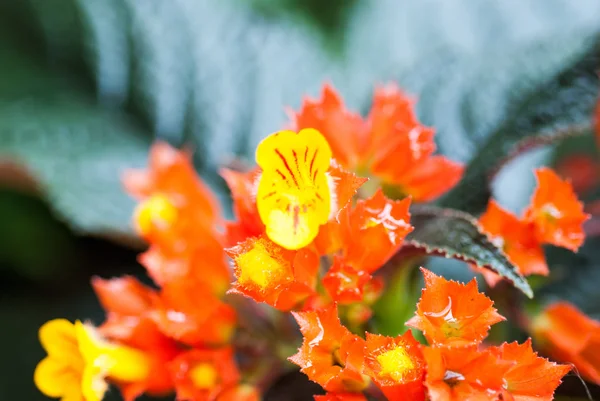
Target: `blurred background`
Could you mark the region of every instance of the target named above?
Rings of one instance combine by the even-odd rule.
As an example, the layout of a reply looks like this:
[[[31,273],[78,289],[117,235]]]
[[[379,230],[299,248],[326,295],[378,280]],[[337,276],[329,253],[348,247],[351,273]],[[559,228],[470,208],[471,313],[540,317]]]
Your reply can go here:
[[[571,178],[593,217],[587,227],[589,239],[580,254],[548,248],[549,261],[555,281],[538,292],[540,299],[567,298],[595,317],[600,317],[600,222],[599,157],[590,123],[599,88],[597,72],[600,68],[600,3],[595,0],[230,0],[0,0],[0,332],[0,400],[43,400],[31,381],[34,367],[44,354],[37,340],[37,327],[54,317],[102,320],[102,312],[89,287],[90,275],[143,274],[135,259],[143,244],[133,235],[129,221],[134,204],[121,189],[120,176],[124,168],[145,166],[149,145],[157,138],[194,148],[196,168],[218,193],[228,211],[228,193],[215,172],[220,164],[252,163],[254,147],[262,137],[281,128],[286,122],[284,107],[298,108],[304,95],[317,96],[323,82],[332,82],[351,108],[366,113],[375,85],[395,81],[418,99],[417,112],[423,123],[436,127],[439,152],[468,165],[465,180],[439,203],[477,214],[484,209],[490,193],[511,211],[519,212],[527,202],[534,185],[533,166],[553,164],[560,173]],[[430,267],[463,280],[471,275],[463,263],[432,259]],[[570,377],[561,393],[584,396],[582,384]]]

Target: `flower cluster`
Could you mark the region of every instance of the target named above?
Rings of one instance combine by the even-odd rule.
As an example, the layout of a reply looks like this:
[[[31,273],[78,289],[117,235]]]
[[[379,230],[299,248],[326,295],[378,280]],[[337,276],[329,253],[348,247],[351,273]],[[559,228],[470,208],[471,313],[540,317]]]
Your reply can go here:
[[[111,383],[118,386],[125,400],[132,400],[143,393],[160,395],[175,391],[179,400],[258,400],[259,396],[254,388],[242,382],[231,341],[236,327],[236,310],[224,300],[231,279],[223,244],[222,223],[216,199],[197,177],[187,154],[178,151],[163,143],[158,143],[151,149],[149,170],[128,172],[124,179],[126,189],[141,201],[135,212],[134,221],[137,231],[151,246],[138,258],[158,288],[145,286],[133,277],[107,279],[93,278],[92,285],[106,313],[106,321],[97,328],[88,323],[70,322],[60,319],[49,322],[40,329],[40,339],[49,356],[37,366],[34,378],[36,385],[47,395],[68,400],[100,401]]]
[[[464,284],[448,280],[421,267],[425,287],[403,334],[388,336],[376,332],[371,324],[375,306],[387,289],[385,268],[410,269],[418,266],[415,260],[393,261],[414,228],[411,223],[410,203],[431,201],[453,187],[462,175],[463,166],[434,154],[433,130],[420,124],[414,114],[412,101],[393,85],[377,89],[370,113],[365,119],[345,109],[340,97],[326,84],[320,100],[306,100],[299,112],[292,112],[290,128],[267,136],[256,148],[256,168],[249,171],[220,170],[232,193],[235,221],[224,221],[214,196],[194,172],[190,155],[159,142],[152,147],[148,170],[128,172],[124,179],[126,190],[140,202],[133,217],[136,230],[150,245],[138,258],[155,285],[147,286],[132,277],[92,280],[93,287],[107,315],[101,326],[58,319],[46,323],[40,330],[40,340],[48,355],[35,370],[34,381],[43,394],[68,400],[101,401],[110,383],[118,388],[126,401],[145,393],[153,395],[172,393],[181,401],[256,401],[289,361],[327,392],[314,400],[360,401],[368,399],[449,401],[454,400],[550,400],[570,366],[557,364],[537,355],[530,340],[494,346],[485,342],[491,326],[504,320],[489,297],[478,291],[476,280]],[[549,243],[577,250],[584,238],[580,227],[586,218],[568,182],[563,182],[547,169],[537,171],[539,186],[522,220],[491,203],[480,224],[523,274],[547,272],[540,244]],[[599,381],[600,363],[591,356],[599,340],[600,325],[567,305],[559,304],[536,316],[527,327],[555,358],[574,363],[589,379]],[[583,340],[577,331],[582,330],[592,333]],[[298,324],[299,332],[294,334],[290,324]]]
[[[486,211],[480,218],[480,223],[483,229],[489,234],[496,245],[501,248],[522,274],[526,276],[534,274],[547,276],[549,271],[541,245],[550,244],[568,249],[575,252],[583,244],[585,235],[583,229],[583,224],[589,217],[584,211],[584,206],[578,199],[570,183],[562,179],[549,168],[541,168],[535,171],[538,184],[529,205],[520,218],[505,210],[494,200],[490,201]],[[486,269],[474,267],[481,272],[489,285],[493,287],[500,279],[498,275]]]

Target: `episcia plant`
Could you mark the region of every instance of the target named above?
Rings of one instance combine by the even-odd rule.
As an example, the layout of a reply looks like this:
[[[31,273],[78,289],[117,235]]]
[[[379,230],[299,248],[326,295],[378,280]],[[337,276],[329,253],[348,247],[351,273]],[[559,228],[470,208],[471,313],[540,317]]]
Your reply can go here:
[[[537,187],[523,216],[514,216],[492,200],[479,220],[462,212],[425,205],[448,191],[462,178],[463,166],[435,153],[434,130],[421,124],[414,115],[414,102],[394,85],[376,88],[372,109],[366,118],[347,110],[333,87],[325,85],[320,99],[306,99],[300,111],[291,113],[288,129],[268,135],[256,148],[256,167],[248,171],[221,170],[231,190],[236,221],[224,221],[215,196],[195,174],[189,153],[158,142],[151,148],[148,169],[124,174],[124,188],[140,202],[133,217],[136,230],[150,245],[138,258],[156,286],[148,287],[132,277],[92,278],[92,286],[106,312],[106,320],[97,328],[91,322],[52,320],[40,327],[39,338],[48,355],[35,369],[34,383],[45,395],[67,401],[100,401],[113,384],[127,401],[142,395],[174,394],[177,400],[258,401],[276,378],[295,367],[323,388],[325,395],[315,395],[315,400],[521,400],[551,400],[557,386],[574,365],[589,381],[600,382],[600,325],[565,301],[525,311],[524,301],[533,294],[524,276],[549,274],[541,245],[550,244],[576,251],[584,241],[583,223],[588,218],[569,183],[547,168],[536,170]],[[465,284],[446,279],[419,265],[430,253],[464,260],[496,290],[496,302],[512,304],[507,317],[533,336],[543,350],[565,364],[552,362],[534,352],[531,338],[523,343],[486,341],[490,327],[506,320],[473,280]],[[412,290],[421,276],[425,279],[421,293]]]

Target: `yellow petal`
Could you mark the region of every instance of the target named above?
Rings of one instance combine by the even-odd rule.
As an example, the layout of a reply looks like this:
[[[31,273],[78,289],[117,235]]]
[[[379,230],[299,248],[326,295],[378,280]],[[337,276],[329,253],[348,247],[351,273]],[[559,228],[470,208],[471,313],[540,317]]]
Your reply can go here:
[[[79,351],[83,358],[86,364],[93,364],[94,362],[104,349],[110,348],[112,346],[105,342],[97,333],[93,326],[77,321],[75,323],[75,329],[78,347]]]
[[[39,336],[40,342],[48,354],[56,359],[67,361],[73,361],[79,358],[79,352],[74,324],[65,319],[54,319],[41,326],[39,330]]]
[[[101,401],[104,397],[105,394],[108,389],[108,385],[102,373],[98,367],[91,364],[87,364],[84,370],[82,379],[80,384],[82,393],[86,401]]]
[[[49,397],[57,398],[62,396],[67,393],[70,388],[79,388],[79,384],[81,379],[81,372],[51,357],[45,357],[37,366],[34,372],[34,382],[37,388],[44,394]]]
[[[311,243],[318,233],[319,227],[328,221],[331,210],[331,190],[326,172],[329,168],[332,154],[328,143],[318,131],[313,129],[304,129],[297,134],[291,131],[280,131],[264,139],[257,147],[256,160],[262,171],[257,194],[257,206],[260,217],[266,227],[267,236],[274,242],[288,249],[299,249]]]
[[[80,351],[87,365],[93,365],[99,374],[121,382],[132,382],[144,380],[150,372],[150,362],[148,356],[143,352],[135,348],[109,343],[101,337],[93,326],[77,321],[75,324]]]

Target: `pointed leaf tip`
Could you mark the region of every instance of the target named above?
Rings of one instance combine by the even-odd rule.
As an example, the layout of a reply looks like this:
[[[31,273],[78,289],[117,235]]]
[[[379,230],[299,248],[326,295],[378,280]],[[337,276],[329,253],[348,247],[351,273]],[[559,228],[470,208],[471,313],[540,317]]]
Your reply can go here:
[[[404,247],[411,247],[432,255],[443,256],[477,264],[486,268],[509,280],[512,284],[530,298],[534,298],[533,292],[527,281],[507,258],[503,251],[491,242],[487,236],[480,228],[475,218],[468,214],[457,210],[418,205],[411,207],[411,223],[414,227],[414,231],[407,236]]]

